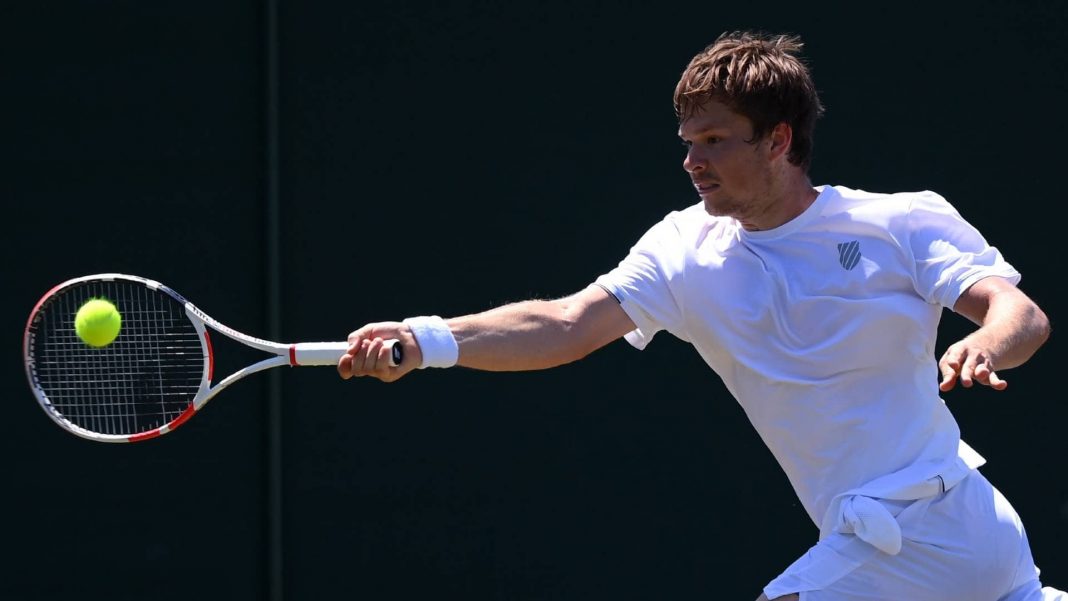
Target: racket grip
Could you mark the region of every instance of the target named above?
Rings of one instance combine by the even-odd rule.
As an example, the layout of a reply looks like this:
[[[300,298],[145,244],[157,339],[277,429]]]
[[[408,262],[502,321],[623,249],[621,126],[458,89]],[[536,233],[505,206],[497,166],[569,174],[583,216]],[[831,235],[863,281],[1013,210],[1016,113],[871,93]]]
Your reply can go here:
[[[291,345],[289,351],[291,366],[336,366],[339,360],[347,351],[350,345],[346,342],[317,342],[313,343],[298,343]],[[397,339],[384,341],[385,346],[391,349],[390,366],[399,366],[403,358],[403,350]]]

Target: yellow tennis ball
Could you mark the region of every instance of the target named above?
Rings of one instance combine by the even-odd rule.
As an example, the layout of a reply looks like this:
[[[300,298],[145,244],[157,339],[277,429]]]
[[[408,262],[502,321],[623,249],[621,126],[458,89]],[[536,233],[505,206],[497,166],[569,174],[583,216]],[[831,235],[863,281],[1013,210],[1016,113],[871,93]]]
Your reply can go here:
[[[115,305],[104,299],[93,299],[86,302],[78,311],[75,317],[75,331],[81,340],[92,347],[104,347],[111,343],[118,335],[121,328],[121,316]]]

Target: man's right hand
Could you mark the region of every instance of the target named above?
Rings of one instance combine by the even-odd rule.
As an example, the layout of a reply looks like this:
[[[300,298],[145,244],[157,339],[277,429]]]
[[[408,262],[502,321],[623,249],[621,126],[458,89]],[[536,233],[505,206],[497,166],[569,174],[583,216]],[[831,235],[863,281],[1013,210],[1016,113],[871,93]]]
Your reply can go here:
[[[402,322],[380,322],[368,324],[352,332],[348,337],[349,348],[339,360],[337,367],[339,375],[344,379],[355,377],[370,376],[385,382],[394,382],[422,364],[422,353],[409,327]],[[401,364],[397,366],[390,366],[391,350],[383,342],[396,338],[402,347],[403,354]]]

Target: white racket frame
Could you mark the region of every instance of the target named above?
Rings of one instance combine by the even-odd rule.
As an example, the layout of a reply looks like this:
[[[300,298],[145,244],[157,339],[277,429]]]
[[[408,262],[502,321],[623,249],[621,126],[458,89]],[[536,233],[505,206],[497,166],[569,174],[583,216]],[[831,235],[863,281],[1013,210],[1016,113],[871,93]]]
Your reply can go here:
[[[24,334],[24,360],[30,387],[38,401],[49,417],[67,431],[84,438],[104,442],[137,442],[154,438],[172,431],[188,420],[210,400],[227,387],[249,375],[275,367],[286,366],[336,366],[349,347],[348,342],[306,342],[286,344],[260,339],[238,331],[216,320],[171,288],[157,281],[134,275],[115,273],[103,273],[72,278],[54,287],[40,299],[31,314]],[[184,305],[186,315],[196,330],[201,346],[204,361],[200,385],[188,408],[168,423],[146,432],[132,435],[104,434],[91,431],[72,423],[53,407],[46,394],[37,384],[33,376],[33,357],[30,345],[30,328],[38,311],[47,299],[59,291],[74,285],[95,281],[110,281],[125,280],[139,283],[154,291],[161,291]],[[211,382],[214,368],[214,352],[208,332],[209,328],[247,346],[274,355],[235,371],[212,386]],[[394,339],[384,342],[390,350],[398,341]]]

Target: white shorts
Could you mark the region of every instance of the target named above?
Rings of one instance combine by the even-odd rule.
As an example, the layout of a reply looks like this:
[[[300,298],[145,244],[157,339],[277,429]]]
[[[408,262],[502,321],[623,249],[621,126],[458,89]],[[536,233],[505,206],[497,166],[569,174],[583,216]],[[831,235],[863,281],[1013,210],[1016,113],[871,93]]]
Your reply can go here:
[[[946,493],[912,502],[884,502],[885,506],[896,516],[901,527],[903,543],[900,553],[892,555],[878,551],[852,534],[833,534],[821,541],[773,582],[765,591],[780,595],[783,582],[806,583],[798,587],[801,601],[901,601],[1001,601],[1068,600],[1068,595],[1051,588],[1042,589],[1023,526],[1015,510],[981,473],[974,471]]]

